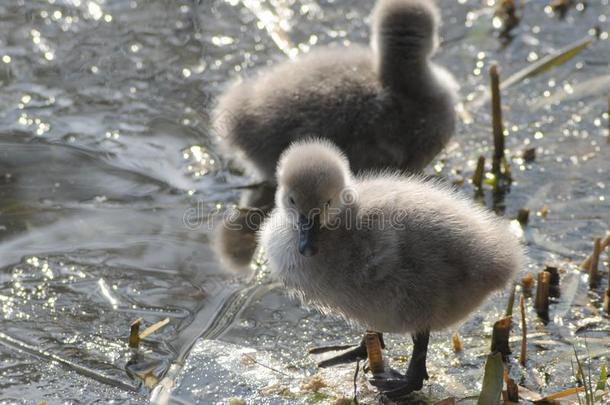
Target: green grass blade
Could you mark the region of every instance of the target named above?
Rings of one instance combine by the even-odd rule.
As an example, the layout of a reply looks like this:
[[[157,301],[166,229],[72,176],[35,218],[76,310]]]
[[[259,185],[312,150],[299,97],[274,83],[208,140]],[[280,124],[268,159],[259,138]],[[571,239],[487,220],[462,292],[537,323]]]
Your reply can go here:
[[[500,89],[505,89],[527,78],[544,72],[552,68],[563,64],[571,59],[587,47],[593,42],[594,38],[590,36],[588,36],[569,45],[555,53],[547,56],[519,71],[509,77],[500,84]]]
[[[485,371],[482,390],[477,402],[477,405],[495,405],[499,404],[502,396],[503,380],[504,366],[502,360],[502,355],[499,353],[496,353],[488,355],[485,367]]]
[[[606,389],[607,381],[607,371],[605,363],[601,368],[600,375],[596,388],[598,390],[604,390]]]

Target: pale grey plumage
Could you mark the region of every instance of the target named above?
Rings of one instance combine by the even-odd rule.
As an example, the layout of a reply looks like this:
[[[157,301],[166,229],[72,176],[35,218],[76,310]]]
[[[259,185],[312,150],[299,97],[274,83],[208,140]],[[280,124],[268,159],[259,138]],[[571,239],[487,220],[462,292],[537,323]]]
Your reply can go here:
[[[461,320],[477,307],[490,292],[502,288],[523,264],[523,251],[517,239],[510,233],[506,223],[439,183],[386,172],[353,177],[342,153],[327,141],[311,141],[294,144],[283,154],[278,167],[277,207],[266,221],[259,236],[273,273],[306,302],[379,332],[415,332],[442,329]],[[316,240],[318,252],[309,258],[298,252],[299,235],[295,222],[296,213],[304,215],[317,209],[320,213],[322,226]],[[355,203],[345,203],[338,197],[342,190],[349,190],[348,200],[356,196]],[[343,184],[337,186],[337,179],[343,179]],[[333,224],[337,229],[327,229]]]
[[[280,154],[291,142],[313,136],[330,139],[345,151],[355,171],[389,167],[418,172],[435,157],[446,144],[454,131],[454,91],[457,86],[449,74],[428,60],[435,48],[439,13],[431,0],[379,0],[373,14],[372,33],[372,48],[356,46],[315,50],[294,62],[286,62],[263,72],[259,77],[248,79],[230,88],[222,95],[214,112],[213,122],[226,154],[234,156],[236,161],[261,180],[274,181],[275,167]]]

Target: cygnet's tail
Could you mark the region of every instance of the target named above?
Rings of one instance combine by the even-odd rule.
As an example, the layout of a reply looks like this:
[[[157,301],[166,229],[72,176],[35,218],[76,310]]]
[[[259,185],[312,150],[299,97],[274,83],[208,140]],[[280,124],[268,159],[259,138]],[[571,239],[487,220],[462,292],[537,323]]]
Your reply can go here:
[[[433,0],[378,0],[377,4],[373,13],[373,34],[378,50],[387,56],[415,59],[425,58],[433,52],[436,46],[439,17],[439,12]]]

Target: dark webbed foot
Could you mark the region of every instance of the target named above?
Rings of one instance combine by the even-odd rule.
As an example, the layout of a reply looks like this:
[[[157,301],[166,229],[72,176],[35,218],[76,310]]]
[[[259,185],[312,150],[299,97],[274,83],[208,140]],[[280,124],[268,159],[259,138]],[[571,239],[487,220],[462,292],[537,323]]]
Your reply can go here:
[[[363,338],[359,345],[340,345],[321,347],[314,348],[309,350],[309,354],[320,354],[332,351],[344,351],[341,353],[318,363],[318,367],[323,368],[329,367],[341,364],[351,363],[367,359],[368,355],[364,338]],[[382,348],[386,348],[383,342],[382,334],[378,333]]]
[[[413,352],[406,374],[402,375],[396,371],[391,369],[380,375],[376,375],[369,381],[389,398],[398,398],[422,389],[424,381],[429,378],[426,367],[426,359],[429,336],[429,332],[421,332],[412,336],[414,345]]]

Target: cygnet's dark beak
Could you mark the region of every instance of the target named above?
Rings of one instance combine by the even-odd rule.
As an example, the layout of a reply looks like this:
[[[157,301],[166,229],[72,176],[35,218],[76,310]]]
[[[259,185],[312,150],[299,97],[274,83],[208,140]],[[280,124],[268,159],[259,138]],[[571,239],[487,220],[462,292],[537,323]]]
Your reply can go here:
[[[316,246],[316,238],[319,227],[319,218],[317,214],[312,219],[300,214],[298,222],[299,241],[298,246],[299,252],[303,255],[309,257],[315,255],[318,250]]]

